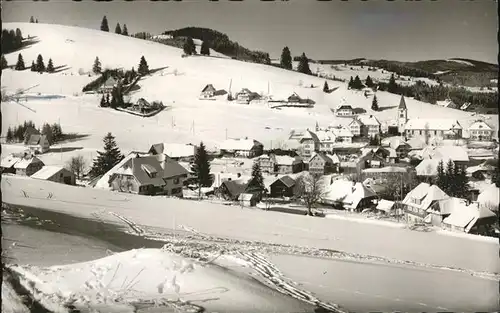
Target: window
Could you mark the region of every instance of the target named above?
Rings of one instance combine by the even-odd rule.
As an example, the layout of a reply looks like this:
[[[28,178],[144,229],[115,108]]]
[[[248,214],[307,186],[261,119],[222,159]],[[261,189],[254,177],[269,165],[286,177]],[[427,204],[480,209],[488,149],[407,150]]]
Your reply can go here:
[[[402,118],[406,117],[405,116],[403,112],[401,113],[400,114],[401,119]]]
[[[174,179],[174,184],[179,184],[180,180],[178,177]]]

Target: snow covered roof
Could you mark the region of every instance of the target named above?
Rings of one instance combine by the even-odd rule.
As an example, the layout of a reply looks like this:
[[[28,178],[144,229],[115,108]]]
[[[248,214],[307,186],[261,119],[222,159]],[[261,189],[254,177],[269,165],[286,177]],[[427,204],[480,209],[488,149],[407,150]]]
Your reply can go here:
[[[277,182],[277,181],[281,181],[285,186],[290,187],[294,186],[296,182],[295,179],[294,179],[288,175],[285,175],[273,181],[271,185]]]
[[[335,127],[337,128],[332,128],[330,129],[333,134],[338,137],[353,137],[353,135],[350,129],[346,127]]]
[[[368,126],[380,126],[381,124],[379,120],[373,115],[363,114],[359,115],[357,117],[362,124]]]
[[[18,158],[18,161],[14,164],[14,168],[17,169],[26,169],[30,164],[35,163],[43,163],[39,158],[32,156],[34,157],[28,158]]]
[[[145,157],[150,155],[146,153],[135,152],[131,152],[126,156],[117,164],[100,178],[96,181],[94,188],[103,189],[109,189],[109,183],[108,183],[110,178],[113,174],[118,173],[119,169],[123,167],[123,165],[129,161],[131,159],[137,156],[137,155]]]
[[[467,204],[467,200],[455,197],[450,197],[450,198],[439,200],[437,204],[439,211],[436,212],[440,213],[442,215],[448,215],[452,213],[456,210],[461,208],[462,206],[466,206]],[[430,208],[426,211],[429,212],[436,211]]]
[[[498,211],[498,206],[500,202],[500,190],[495,184],[491,184],[490,186],[486,188],[483,192],[480,193],[477,199],[477,203],[478,202],[480,207],[491,208],[496,208]]]
[[[445,167],[448,162],[448,159],[423,159],[415,168],[416,172],[418,176],[436,176],[437,174],[437,168],[440,161],[442,160]]]
[[[2,158],[1,163],[1,167],[4,168],[10,168],[21,159],[12,155],[5,156],[7,157]]]
[[[275,156],[276,163],[279,165],[292,165],[300,162],[301,161],[296,158],[288,156]]]
[[[64,171],[68,173],[72,173],[70,172],[64,168],[59,166],[44,166],[44,167],[35,173],[31,176],[32,178],[41,179],[48,179],[52,177],[58,173],[62,171]]]
[[[436,105],[444,107],[448,107],[452,104],[454,103],[449,99],[447,99],[443,101],[436,101]]]
[[[395,202],[383,199],[380,199],[378,203],[376,208],[379,210],[383,211],[387,213],[389,213],[393,207],[395,203]]]
[[[407,130],[423,130],[427,129],[432,130],[442,130],[442,131],[463,129],[458,121],[453,119],[428,119],[414,118],[416,119],[411,119],[406,123],[405,128]]]
[[[362,172],[365,173],[405,173],[407,172],[406,168],[402,167],[388,166],[387,167],[377,168],[371,168],[363,169]]]
[[[338,180],[334,180],[330,185],[325,188],[323,196],[322,195],[323,200],[330,202],[338,202],[344,200],[347,196],[353,192],[354,185],[355,184],[351,181],[340,179]]]
[[[468,162],[469,160],[467,149],[462,146],[440,146],[438,147],[429,147],[424,150],[422,156],[425,159],[429,158],[432,159],[450,159],[454,161]]]
[[[474,130],[493,130],[492,127],[483,121],[477,121],[473,123],[469,126],[469,131]]]
[[[425,148],[427,145],[424,140],[423,140],[418,137],[415,137],[410,139],[406,142],[410,145],[411,149],[412,149],[416,150]]]
[[[418,185],[418,186],[408,193],[403,201],[403,204],[412,206],[416,206],[426,210],[428,209],[432,202],[449,198],[449,196],[436,185],[430,185],[426,183],[422,183]],[[415,204],[412,200],[415,199],[421,200],[421,204]]]
[[[377,197],[376,193],[370,188],[359,182],[357,182],[354,187],[354,191],[351,193],[347,195],[347,196],[343,201],[346,207],[351,208],[353,209],[357,207],[360,201],[366,198],[370,198]]]
[[[320,130],[315,132],[314,132],[320,142],[335,142],[337,136],[331,131],[324,130]]]
[[[197,147],[195,145],[189,144],[167,143],[159,143],[161,144],[156,144],[152,146],[158,153],[163,153],[172,158],[176,158],[191,157],[195,155]]]
[[[478,171],[486,171],[484,172],[494,171],[495,169],[495,167],[485,163],[487,162],[483,162],[483,163],[476,166],[473,166],[467,167],[466,172],[468,175],[472,174]]]
[[[402,145],[406,146],[410,146],[404,139],[398,136],[393,136],[395,137],[389,137],[382,139],[381,144],[383,145],[381,146],[389,147],[393,149],[396,149]]]
[[[336,154],[330,155],[332,154],[327,154],[327,157],[331,159],[334,165],[335,164],[340,164],[340,159],[338,155]]]
[[[230,151],[231,150],[236,151],[240,150],[247,151],[251,150],[254,146],[259,145],[257,146],[262,146],[262,143],[252,139],[228,139],[221,143],[220,148],[222,150],[226,150]]]
[[[455,209],[451,215],[443,220],[443,223],[454,226],[464,228],[466,232],[469,232],[470,230],[479,219],[492,218],[496,215],[491,211],[485,208],[481,208],[476,204],[472,204],[468,206],[464,205],[459,208]]]
[[[255,194],[251,193],[242,193],[238,196],[238,200],[241,201],[251,201],[255,196]]]

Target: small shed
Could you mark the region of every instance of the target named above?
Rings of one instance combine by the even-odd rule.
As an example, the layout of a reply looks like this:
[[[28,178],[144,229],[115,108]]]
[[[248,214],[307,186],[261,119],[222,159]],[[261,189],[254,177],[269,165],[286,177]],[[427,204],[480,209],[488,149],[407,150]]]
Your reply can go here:
[[[71,185],[76,185],[76,179],[75,174],[68,170],[62,167],[56,166],[44,166],[44,167],[32,175],[31,178],[51,181],[64,184]]]
[[[296,184],[295,180],[289,176],[287,175],[282,177],[281,177],[274,181],[270,186],[270,191],[271,197],[290,197],[294,196],[294,188]]]
[[[257,202],[258,199],[256,194],[250,193],[241,193],[238,198],[238,200],[242,206],[251,207],[256,206]]]
[[[395,202],[383,199],[380,199],[376,207],[377,210],[386,214],[390,214],[394,208]]]

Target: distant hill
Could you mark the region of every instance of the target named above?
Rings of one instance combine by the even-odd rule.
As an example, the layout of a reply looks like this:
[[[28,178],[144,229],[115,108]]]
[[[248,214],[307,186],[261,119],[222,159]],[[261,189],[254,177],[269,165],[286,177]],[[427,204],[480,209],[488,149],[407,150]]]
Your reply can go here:
[[[166,31],[161,34],[172,36],[172,42],[177,42],[177,46],[183,43],[184,38],[190,37],[194,39],[198,39],[208,43],[213,50],[235,59],[265,64],[271,64],[270,58],[268,53],[260,51],[253,51],[248,49],[229,39],[229,37],[225,34],[208,28],[192,27],[181,28],[181,29]]]
[[[464,86],[475,87],[484,87],[497,85],[491,81],[498,78],[499,65],[479,61],[461,58],[455,58],[444,60],[430,60],[414,62],[405,62],[386,60],[371,60],[359,58],[350,60],[319,60],[318,62],[322,64],[336,64],[343,63],[353,65],[360,65],[376,67],[401,75],[417,77],[425,77],[442,81],[447,83]]]

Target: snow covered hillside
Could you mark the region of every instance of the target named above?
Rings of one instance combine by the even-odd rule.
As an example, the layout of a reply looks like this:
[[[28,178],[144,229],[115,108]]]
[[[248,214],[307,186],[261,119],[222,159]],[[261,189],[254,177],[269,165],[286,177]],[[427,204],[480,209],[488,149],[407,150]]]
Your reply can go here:
[[[211,149],[227,137],[251,137],[260,141],[267,147],[278,146],[280,140],[286,138],[292,128],[312,128],[317,121],[321,127],[331,124],[337,119],[331,111],[343,99],[357,108],[361,108],[385,121],[395,119],[400,96],[384,92],[376,92],[381,111],[375,113],[370,109],[372,97],[366,98],[362,92],[348,90],[345,83],[329,80],[330,88],[340,87],[330,94],[322,93],[324,79],[264,65],[228,59],[197,56],[182,58],[182,50],[157,43],[95,30],[67,26],[29,23],[5,23],[3,27],[7,29],[20,28],[24,36],[34,36],[38,42],[17,52],[5,55],[9,65],[14,65],[21,52],[27,66],[41,53],[46,63],[51,57],[55,66],[63,66],[63,71],[52,74],[38,74],[28,70],[22,71],[4,70],[1,81],[7,92],[38,85],[27,93],[38,95],[50,94],[65,96],[58,99],[30,98],[22,104],[34,109],[36,113],[14,103],[2,103],[3,123],[2,131],[25,120],[32,120],[38,125],[60,121],[64,131],[88,134],[86,138],[75,145],[81,145],[87,149],[97,149],[102,147],[102,138],[108,131],[114,134],[121,149],[125,151],[148,149],[151,144],[158,142],[196,143],[203,139]],[[81,92],[84,85],[97,77],[88,74],[97,55],[105,68],[136,69],[143,54],[151,70],[159,69],[156,73],[139,80],[140,89],[131,96],[132,101],[144,96],[148,101],[159,100],[170,107],[153,118],[142,118],[106,108],[98,108],[99,97],[95,95],[86,95]],[[279,110],[271,109],[264,103],[239,104],[226,101],[225,96],[215,101],[198,100],[198,96],[206,84],[213,84],[216,89],[229,91],[230,81],[232,94],[244,88],[267,95],[280,96],[287,96],[296,91],[301,97],[315,100],[315,108],[283,108]],[[439,107],[411,99],[406,99],[409,118],[422,117],[442,117],[458,119],[465,128],[476,118],[469,113],[457,110]],[[497,115],[488,120],[498,130]]]

